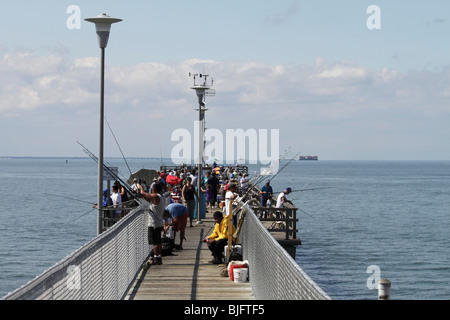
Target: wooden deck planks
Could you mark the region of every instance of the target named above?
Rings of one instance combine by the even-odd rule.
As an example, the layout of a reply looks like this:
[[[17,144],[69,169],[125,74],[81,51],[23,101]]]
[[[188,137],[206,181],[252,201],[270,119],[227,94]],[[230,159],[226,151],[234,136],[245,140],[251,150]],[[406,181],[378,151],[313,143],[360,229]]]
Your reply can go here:
[[[186,239],[183,244],[183,250],[175,250],[172,255],[163,257],[163,264],[151,266],[148,270],[141,270],[133,286],[129,291],[125,299],[142,300],[249,300],[254,299],[250,283],[236,283],[228,277],[224,277],[220,275],[221,271],[226,265],[214,265],[209,262],[212,258],[211,254],[206,244],[200,241],[206,236],[206,232],[211,233],[210,229],[215,222],[211,219],[204,219],[202,224],[186,228]],[[179,243],[179,235],[177,232],[176,239],[176,243]]]

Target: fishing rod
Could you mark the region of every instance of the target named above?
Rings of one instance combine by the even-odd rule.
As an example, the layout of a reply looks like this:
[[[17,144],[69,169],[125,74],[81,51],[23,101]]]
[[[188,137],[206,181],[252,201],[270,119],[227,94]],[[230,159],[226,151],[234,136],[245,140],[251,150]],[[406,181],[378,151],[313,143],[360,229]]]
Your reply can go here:
[[[287,200],[293,205],[293,202],[295,198],[300,194],[298,192],[291,200]],[[313,218],[315,218],[300,208],[296,208],[299,210],[309,216]],[[300,190],[296,190],[299,191],[307,190],[308,189],[304,189],[307,184],[306,182]]]
[[[305,189],[291,190],[290,194],[291,193],[298,192],[306,191],[315,190],[323,189],[334,188],[332,187],[320,187],[316,188],[311,188]],[[284,189],[283,191],[274,192],[274,193],[278,193],[286,191]]]
[[[255,185],[255,186],[261,182],[265,177],[265,174],[263,174],[264,170],[262,170],[261,170],[259,174],[252,178],[248,181],[248,185]],[[273,163],[268,167],[265,170],[269,169],[269,170],[283,159],[289,154],[291,146],[279,157],[278,161]],[[248,187],[246,191],[241,197],[243,199],[252,191],[252,187]]]
[[[277,161],[274,162],[269,166],[263,169],[264,168],[260,168],[260,173],[251,178],[249,182],[253,183],[252,179],[253,180],[258,179],[262,176],[263,176],[267,175],[264,173],[267,172],[271,171],[271,168],[276,165],[280,163],[280,161],[284,159],[288,154],[290,152],[290,148],[292,147],[289,147],[282,155],[278,157]],[[253,172],[256,174],[257,172],[258,171]]]
[[[297,157],[301,152],[300,150],[293,158],[288,161],[289,162],[285,164],[282,168],[278,170],[276,174],[269,179],[268,178],[269,182],[273,179],[284,169],[295,159],[297,158]]]
[[[285,168],[302,152],[300,150],[294,157],[289,160],[287,164],[285,164],[282,168],[278,170],[276,174],[271,177],[268,181],[270,183],[271,179],[272,180]],[[282,157],[280,157],[278,162],[273,164],[266,169],[272,169],[270,168],[276,164],[278,164],[285,158],[286,158],[290,151],[290,147],[291,148],[290,146],[287,151],[284,153]],[[262,171],[257,177],[256,181],[252,182],[252,184],[256,185],[260,183],[264,178],[265,180],[265,176]],[[250,187],[245,194],[246,196],[251,189]]]
[[[69,197],[67,196],[59,195],[48,193],[45,194],[52,196],[59,197],[60,197],[68,199],[75,201],[76,201],[88,204],[94,205],[95,203],[82,200],[74,198]]]
[[[121,152],[123,158],[132,178],[134,179],[133,173],[132,173],[127,161],[117,140],[112,129],[107,120],[105,116],[105,120],[109,128],[116,143],[118,147],[120,152]]]
[[[300,208],[296,208],[307,215],[312,218],[315,218]]]
[[[261,183],[261,181],[265,179],[267,175],[271,175],[264,172],[271,172],[271,171],[274,166],[278,166],[281,161],[287,158],[287,157],[290,152],[291,147],[289,145],[289,148],[281,155],[277,161],[273,163],[269,166],[263,170],[260,171],[260,174],[255,177],[254,181],[250,181],[249,183],[256,185]]]
[[[85,213],[79,216],[71,221],[68,222],[71,223],[90,213],[95,210],[97,210],[97,208],[94,208]]]
[[[211,227],[205,234],[206,235],[202,240],[202,242],[206,242],[204,241],[208,238],[206,238],[209,233],[214,226],[215,228],[215,224],[217,223],[214,223]]]
[[[133,198],[137,200],[141,200],[141,195],[135,191],[114,172],[107,166],[103,163],[103,169],[116,180],[120,182],[120,183]],[[90,156],[97,164],[98,162],[98,158],[84,146],[79,142],[77,141],[78,144],[82,147],[84,152]]]
[[[95,210],[97,210],[97,207],[94,207],[94,208],[83,214],[79,216],[75,219],[69,222],[73,222],[77,220],[86,215]],[[103,207],[105,208],[103,209],[114,208],[118,210],[121,210],[116,208],[115,208],[113,204],[112,206]],[[132,201],[127,201],[121,204],[123,205],[128,203],[132,203],[130,202],[135,200],[130,200]]]
[[[260,183],[265,177],[265,176],[269,174],[264,174],[265,170],[266,172],[270,172],[273,166],[274,167],[275,165],[279,165],[279,163],[287,157],[290,152],[290,148],[292,147],[289,147],[278,159],[277,161],[273,163],[269,166],[263,170],[262,169],[258,175],[254,177],[253,182],[252,179],[249,181],[249,184],[253,184],[256,185]]]

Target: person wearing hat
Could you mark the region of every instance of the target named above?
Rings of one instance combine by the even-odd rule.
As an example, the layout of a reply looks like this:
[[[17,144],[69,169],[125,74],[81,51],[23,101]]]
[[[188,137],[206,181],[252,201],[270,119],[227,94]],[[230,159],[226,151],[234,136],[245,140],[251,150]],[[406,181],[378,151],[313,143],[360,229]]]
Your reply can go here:
[[[267,180],[264,186],[261,188],[260,193],[261,197],[260,202],[261,207],[266,207],[266,204],[267,202],[273,194],[273,190],[271,186],[270,185],[270,180]],[[265,218],[267,218],[267,212],[265,212]],[[262,216],[262,212],[261,210],[260,219]]]
[[[132,190],[136,192],[138,192],[139,189],[140,191],[140,186],[138,182],[138,180],[139,179],[135,178],[133,180],[133,185],[131,187]]]
[[[285,202],[291,202],[286,199],[286,195],[290,194],[292,190],[290,187],[287,187],[284,192],[282,192],[278,195],[277,199],[276,208],[283,208]],[[282,215],[281,211],[277,211],[276,213],[278,220]],[[276,221],[277,228],[280,228],[281,222],[282,221]]]
[[[225,214],[227,217],[230,213],[230,204],[232,204],[233,200],[235,200],[239,196],[237,192],[237,186],[235,182],[229,184],[228,189],[225,196]]]

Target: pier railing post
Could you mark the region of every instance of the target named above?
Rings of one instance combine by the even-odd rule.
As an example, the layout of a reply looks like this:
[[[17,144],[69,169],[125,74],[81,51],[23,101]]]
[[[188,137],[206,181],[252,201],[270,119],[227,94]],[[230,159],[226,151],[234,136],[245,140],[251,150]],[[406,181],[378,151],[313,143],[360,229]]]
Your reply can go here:
[[[378,300],[390,300],[390,294],[391,282],[387,279],[382,279],[379,281],[378,290]]]

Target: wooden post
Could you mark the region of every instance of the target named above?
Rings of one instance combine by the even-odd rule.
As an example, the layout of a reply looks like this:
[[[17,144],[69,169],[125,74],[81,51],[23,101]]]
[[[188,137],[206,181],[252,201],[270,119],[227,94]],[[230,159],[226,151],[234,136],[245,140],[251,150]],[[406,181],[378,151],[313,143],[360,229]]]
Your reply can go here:
[[[228,264],[230,257],[232,248],[233,232],[233,213],[232,206],[234,201],[230,201],[228,210],[229,214],[227,217],[228,221],[228,225],[227,223],[228,229],[228,242],[227,255],[226,260]]]
[[[292,226],[293,210],[291,209],[286,211],[286,240],[289,240],[290,234],[292,230]]]
[[[292,211],[292,225],[293,235],[293,239],[294,239],[298,238],[296,237],[297,223],[296,225],[297,219],[297,211],[298,210],[294,209]]]

